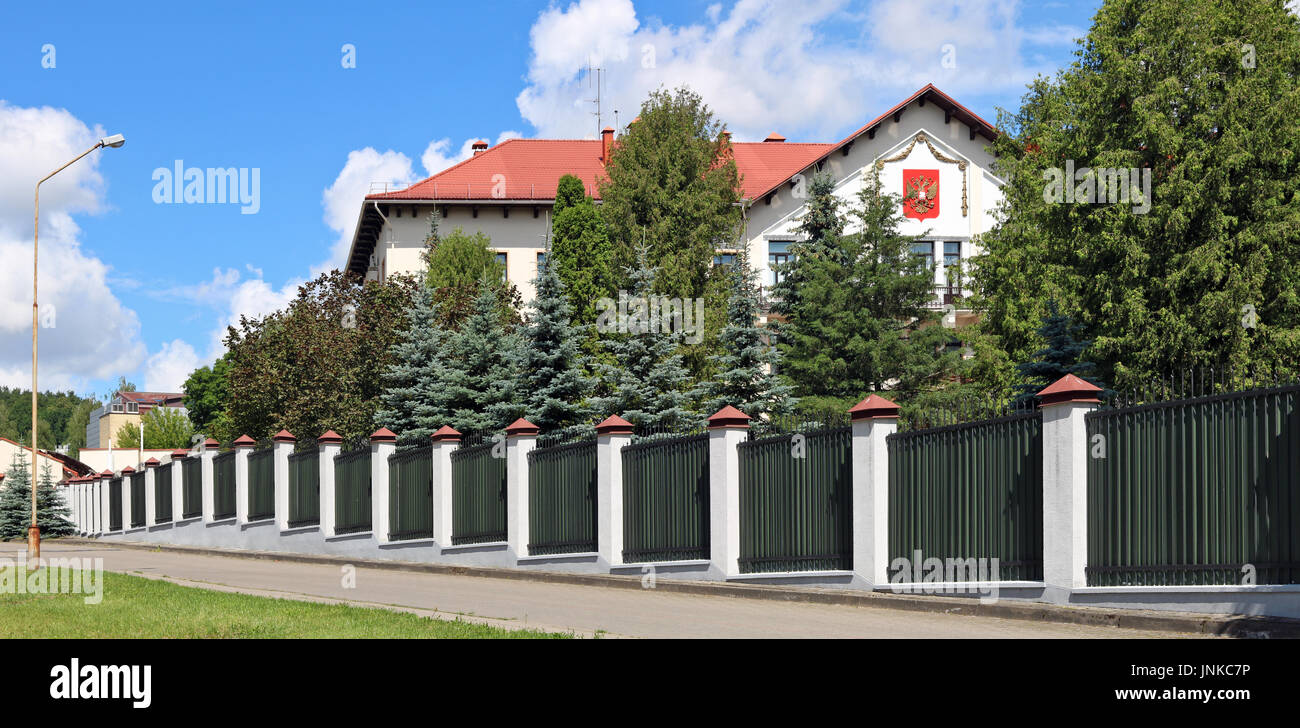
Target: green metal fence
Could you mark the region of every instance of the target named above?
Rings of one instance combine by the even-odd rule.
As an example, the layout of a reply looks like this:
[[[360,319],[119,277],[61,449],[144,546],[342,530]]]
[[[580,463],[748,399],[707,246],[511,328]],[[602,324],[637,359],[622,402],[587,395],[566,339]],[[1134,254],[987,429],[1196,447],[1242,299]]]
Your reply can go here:
[[[182,466],[182,518],[186,519],[200,517],[202,513],[202,459],[194,455],[184,460]]]
[[[318,449],[313,448],[291,454],[288,459],[288,526],[295,527],[318,525],[320,520],[319,467],[320,458]]]
[[[463,444],[451,452],[453,502],[452,519],[452,541],[453,545],[500,542],[507,539],[506,494],[506,461],[504,457],[494,457],[494,448],[503,456],[504,444],[489,441],[467,447]]]
[[[888,534],[891,580],[900,572],[893,560],[906,558],[912,580],[920,581],[927,560],[934,557],[943,561],[943,581],[974,581],[982,577],[1003,580],[1042,580],[1042,416],[1036,411],[975,422],[897,433],[886,438],[889,458],[889,521]],[[990,573],[993,558],[998,559],[998,574]],[[981,575],[979,560],[984,559],[985,570]]]
[[[1300,584],[1300,386],[1288,386],[1090,412],[1085,418],[1088,437],[1088,585],[1134,585],[1233,584]]]
[[[275,518],[274,475],[274,448],[267,448],[253,451],[248,457],[248,520],[253,521]]]
[[[108,531],[113,532],[123,530],[122,526],[123,518],[123,494],[122,490],[123,486],[121,477],[116,477],[109,480],[109,526]]]
[[[167,523],[172,521],[173,508],[172,503],[172,465],[168,463],[155,468],[155,508],[154,519],[156,523]]]
[[[235,453],[233,450],[216,455],[212,460],[213,482],[213,519],[218,520],[234,518],[236,513]]]
[[[389,457],[389,539],[395,541],[433,537],[432,454],[428,445],[414,448],[407,452],[395,453]]]
[[[529,452],[529,535],[528,554],[533,555],[550,555],[596,551],[597,496],[597,444],[595,439],[544,448],[536,448]]]
[[[335,456],[335,532],[339,534],[358,533],[372,530],[371,493],[371,448],[368,446]]]
[[[709,558],[709,435],[704,433],[649,441],[625,446],[622,450],[624,548],[622,554],[624,562],[663,561]]]
[[[739,445],[740,568],[743,573],[826,570],[847,570],[852,568],[852,523],[851,428],[837,427],[803,433],[778,435],[745,441]]]
[[[138,528],[146,525],[146,506],[145,473],[142,471],[131,475],[129,484],[131,497],[130,518],[130,528]]]

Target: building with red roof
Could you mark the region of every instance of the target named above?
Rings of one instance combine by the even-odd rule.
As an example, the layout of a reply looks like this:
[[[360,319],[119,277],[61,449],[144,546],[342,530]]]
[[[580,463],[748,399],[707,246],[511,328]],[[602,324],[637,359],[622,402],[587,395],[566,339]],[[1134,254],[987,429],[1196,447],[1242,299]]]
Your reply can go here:
[[[775,282],[779,264],[789,259],[789,244],[795,240],[807,183],[815,173],[831,174],[844,201],[854,199],[866,173],[879,170],[887,192],[912,197],[902,232],[927,237],[913,251],[935,270],[936,307],[961,302],[961,282],[951,279],[955,264],[978,253],[978,235],[991,227],[1002,184],[991,172],[992,158],[985,146],[998,134],[992,126],[932,85],[927,85],[838,142],[791,142],[775,131],[761,142],[734,141],[729,145],[740,175],[745,224],[742,241],[767,286]],[[421,269],[420,255],[433,208],[440,212],[444,232],[457,227],[487,235],[511,279],[528,300],[546,237],[549,214],[561,176],[576,174],[597,201],[606,163],[616,145],[615,130],[607,127],[598,140],[509,139],[494,146],[476,142],[472,156],[405,189],[375,189],[364,198],[347,263],[349,271],[375,279]],[[726,264],[737,249],[721,249],[715,262]]]

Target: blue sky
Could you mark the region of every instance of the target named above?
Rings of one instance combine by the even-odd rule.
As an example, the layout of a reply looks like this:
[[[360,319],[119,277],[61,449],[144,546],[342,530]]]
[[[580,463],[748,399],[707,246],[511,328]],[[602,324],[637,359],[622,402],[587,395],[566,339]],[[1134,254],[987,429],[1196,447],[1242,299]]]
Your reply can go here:
[[[123,374],[143,388],[175,388],[189,370],[220,353],[219,334],[240,313],[261,314],[280,306],[302,281],[340,262],[362,197],[372,181],[410,183],[461,158],[474,138],[591,136],[597,128],[583,67],[590,61],[607,69],[603,125],[628,121],[649,88],[690,83],[742,141],[778,131],[793,141],[835,141],[929,81],[992,122],[998,107],[1015,108],[1027,81],[1071,62],[1075,37],[1085,32],[1097,4],[1000,0],[912,2],[742,0],[738,2],[584,0],[577,2],[386,3],[374,4],[294,3],[138,4],[108,13],[102,4],[21,4],[8,7],[0,41],[0,385],[29,386],[31,213],[33,183],[108,133],[127,135],[124,148],[95,153],[42,187],[41,302],[53,305],[54,327],[42,329],[42,385],[103,395]],[[176,163],[194,166],[260,169],[260,206],[256,214],[241,214],[238,204],[155,204],[153,171]],[[355,46],[355,68],[343,68],[343,44]]]

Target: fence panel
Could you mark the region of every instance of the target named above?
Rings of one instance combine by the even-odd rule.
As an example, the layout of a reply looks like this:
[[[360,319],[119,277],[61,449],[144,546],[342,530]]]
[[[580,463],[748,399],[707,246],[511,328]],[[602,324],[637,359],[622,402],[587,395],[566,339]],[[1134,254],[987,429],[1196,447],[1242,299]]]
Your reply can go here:
[[[981,578],[1003,580],[1042,580],[1042,416],[1036,411],[981,421],[898,433],[887,438],[889,457],[889,551],[891,580],[900,572],[892,562],[903,557],[911,567],[911,580],[922,581],[928,558],[941,559],[944,570],[943,581],[975,581]],[[999,560],[997,574],[991,573],[993,557]]]
[[[319,474],[320,470],[318,449],[313,448],[291,454],[288,459],[288,526],[293,527],[319,525],[320,516]]]
[[[1087,578],[1089,586],[1246,584],[1300,584],[1300,386],[1288,386],[1090,412],[1086,417],[1088,440],[1088,541]]]
[[[837,427],[801,433],[780,435],[747,441],[739,446],[740,496],[740,570],[744,573],[788,571],[843,570],[852,569],[852,525],[851,428]]]
[[[493,457],[494,448],[504,449],[503,445],[489,440],[481,444],[467,447],[463,445],[452,451],[450,458],[452,466],[453,511],[452,544],[457,545],[506,541],[507,536],[506,493],[506,461],[504,457]]]
[[[371,449],[367,446],[360,449],[335,456],[335,534],[359,533],[372,530],[371,495]]]
[[[432,452],[429,446],[420,446],[409,451],[389,456],[389,539],[395,541],[428,538],[433,537]]]
[[[709,435],[705,433],[626,445],[622,450],[623,467],[624,537],[623,560],[628,563],[648,561],[665,561],[709,558]]]
[[[212,460],[213,478],[213,519],[218,520],[234,518],[236,513],[235,453],[233,450],[216,455]]]
[[[192,456],[184,460],[182,464],[182,518],[186,519],[200,517],[202,513],[202,461],[200,457]]]
[[[596,522],[597,444],[594,439],[546,448],[537,448],[529,452],[529,538],[528,551],[530,555],[547,555],[596,551]]]
[[[274,480],[274,452],[272,447],[251,452],[248,457],[248,520],[253,521],[275,518]]]
[[[130,528],[136,528],[143,527],[146,522],[146,504],[145,473],[142,471],[131,475],[129,484],[131,497],[130,520]]]
[[[122,490],[123,486],[121,477],[116,477],[109,480],[109,531],[119,531],[123,530],[122,526],[123,516],[123,494]]]
[[[172,466],[168,463],[155,468],[155,508],[154,519],[156,523],[167,523],[172,521]]]

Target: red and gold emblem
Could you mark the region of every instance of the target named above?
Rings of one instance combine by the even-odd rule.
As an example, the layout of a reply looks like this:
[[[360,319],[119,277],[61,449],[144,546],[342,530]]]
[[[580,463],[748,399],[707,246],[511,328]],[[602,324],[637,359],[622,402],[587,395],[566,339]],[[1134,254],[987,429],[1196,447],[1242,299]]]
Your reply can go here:
[[[905,217],[921,220],[938,217],[939,213],[939,169],[904,169],[903,174],[903,209]]]

